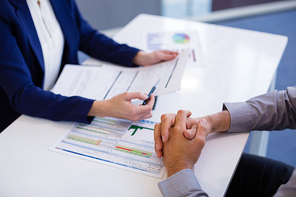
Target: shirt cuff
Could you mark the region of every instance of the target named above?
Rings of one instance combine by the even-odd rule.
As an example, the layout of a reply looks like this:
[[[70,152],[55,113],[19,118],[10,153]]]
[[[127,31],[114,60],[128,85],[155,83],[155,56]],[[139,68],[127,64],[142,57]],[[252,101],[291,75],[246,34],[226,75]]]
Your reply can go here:
[[[229,129],[228,132],[247,132],[251,131],[251,130],[254,120],[253,121],[252,109],[250,105],[244,102],[241,102],[237,103],[224,103],[223,106],[224,111],[225,109],[229,111],[231,120],[231,124]]]
[[[165,180],[162,181],[158,183],[158,186],[163,196],[167,196],[171,197],[178,196],[189,196],[193,194],[200,193],[202,197],[203,196],[207,196],[207,194],[203,192],[196,177],[191,169],[185,169],[176,173]]]

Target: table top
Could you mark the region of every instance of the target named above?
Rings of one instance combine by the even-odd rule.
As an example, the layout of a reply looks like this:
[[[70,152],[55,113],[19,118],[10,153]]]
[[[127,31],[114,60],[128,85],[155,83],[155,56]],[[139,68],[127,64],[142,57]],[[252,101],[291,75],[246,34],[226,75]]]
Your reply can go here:
[[[180,91],[159,96],[153,115],[152,120],[159,121],[162,113],[175,113],[180,109],[190,109],[193,113],[193,117],[203,116],[221,111],[223,102],[235,102],[244,101],[251,97],[267,92],[287,43],[287,38],[283,36],[219,26],[190,21],[141,14],[124,27],[114,38],[116,41],[140,48],[144,46],[144,34],[148,31],[189,31],[196,30],[199,36],[204,64],[200,67],[189,66],[185,70]],[[165,179],[166,175],[161,179],[156,178],[61,154],[49,151],[49,147],[68,129],[71,123],[65,122],[56,122],[23,115],[0,134],[0,153],[1,157],[0,168],[0,196],[115,196],[162,196],[157,186],[158,182]],[[238,134],[231,134],[221,133],[208,136],[206,145],[199,160],[195,166],[195,173],[203,189],[211,196],[223,196],[229,182],[234,171],[248,137],[248,133]]]

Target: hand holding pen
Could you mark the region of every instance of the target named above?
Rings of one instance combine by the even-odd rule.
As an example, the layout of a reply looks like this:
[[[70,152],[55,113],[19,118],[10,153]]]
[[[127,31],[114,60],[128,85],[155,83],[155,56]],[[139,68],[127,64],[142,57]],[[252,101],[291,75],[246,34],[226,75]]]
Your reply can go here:
[[[143,101],[142,105],[146,105],[149,100],[150,100],[151,94],[155,91],[156,87],[160,80],[161,79],[159,79],[154,86],[153,86],[148,95],[148,98],[147,99]]]

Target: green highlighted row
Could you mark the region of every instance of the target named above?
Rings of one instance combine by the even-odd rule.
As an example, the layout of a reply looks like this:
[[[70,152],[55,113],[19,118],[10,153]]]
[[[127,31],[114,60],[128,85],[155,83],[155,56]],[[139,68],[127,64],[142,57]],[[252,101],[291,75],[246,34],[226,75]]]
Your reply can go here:
[[[99,145],[101,141],[102,140],[95,140],[82,137],[70,134],[67,138],[72,140],[79,141],[85,143],[91,144],[94,145]]]

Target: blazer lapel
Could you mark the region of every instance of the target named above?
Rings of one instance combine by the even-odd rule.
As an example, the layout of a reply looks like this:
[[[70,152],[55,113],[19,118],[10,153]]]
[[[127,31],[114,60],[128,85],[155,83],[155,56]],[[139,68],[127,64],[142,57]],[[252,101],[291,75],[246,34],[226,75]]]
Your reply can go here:
[[[43,71],[45,70],[44,65],[43,55],[41,45],[39,41],[37,32],[35,28],[33,20],[31,16],[30,11],[25,0],[11,0],[12,3],[17,7],[16,14],[19,19],[21,22],[27,35],[28,40],[34,52]]]

